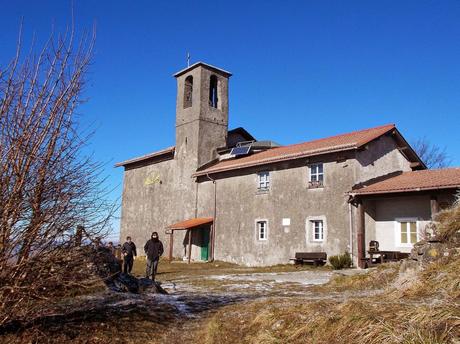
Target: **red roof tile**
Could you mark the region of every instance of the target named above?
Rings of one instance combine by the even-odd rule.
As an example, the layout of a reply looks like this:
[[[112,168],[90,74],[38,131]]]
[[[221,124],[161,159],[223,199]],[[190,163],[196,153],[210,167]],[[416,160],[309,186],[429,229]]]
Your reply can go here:
[[[417,191],[428,190],[441,189],[460,188],[460,168],[451,168],[447,169],[429,170],[424,170],[405,172],[399,175],[380,181],[359,189],[351,191],[351,194],[361,195],[374,194]]]
[[[371,141],[396,128],[394,124],[381,126],[316,140],[298,144],[289,145],[271,149],[236,159],[224,160],[217,163],[203,170],[195,172],[194,176],[198,176],[230,170],[239,169],[254,166],[262,165],[275,162],[288,160],[317,155],[360,148]]]
[[[212,224],[213,222],[213,218],[195,218],[187,220],[168,226],[169,229],[173,229],[177,230],[184,229],[188,229],[201,226],[202,225]]]

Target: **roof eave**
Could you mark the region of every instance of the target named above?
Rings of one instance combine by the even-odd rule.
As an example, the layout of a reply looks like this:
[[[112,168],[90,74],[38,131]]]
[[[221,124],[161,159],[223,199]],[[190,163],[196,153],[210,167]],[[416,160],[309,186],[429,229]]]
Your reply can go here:
[[[164,150],[152,153],[139,157],[126,160],[115,164],[114,166],[115,168],[120,167],[122,167],[141,162],[146,160],[158,158],[171,154],[175,152],[175,147],[171,147]]]
[[[435,190],[456,189],[460,188],[460,185],[445,185],[447,186],[429,187],[424,187],[405,189],[381,190],[383,191],[360,192],[349,192],[348,194],[353,197],[365,196],[369,195],[370,196],[374,195],[387,194],[389,194],[411,192],[430,191]]]
[[[403,136],[395,126],[394,130],[394,134],[403,142],[405,147],[409,150],[410,156],[411,154],[414,159],[413,163],[414,162],[416,162],[420,164],[422,168],[420,169],[427,169],[427,166],[414,150]]]
[[[328,154],[345,151],[353,150],[357,149],[356,145],[333,150],[329,150],[321,152],[318,152],[299,154],[273,159],[262,160],[258,162],[250,163],[226,168],[222,168],[213,170],[209,170],[199,171],[193,174],[192,177],[198,177],[207,175],[211,175],[224,172],[239,170],[252,167],[271,164],[281,162],[300,159],[310,157]]]

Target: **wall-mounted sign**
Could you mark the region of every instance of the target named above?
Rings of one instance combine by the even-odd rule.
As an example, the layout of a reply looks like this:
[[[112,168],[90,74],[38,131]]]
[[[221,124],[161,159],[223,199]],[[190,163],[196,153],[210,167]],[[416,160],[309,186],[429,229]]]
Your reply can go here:
[[[162,183],[160,177],[159,173],[155,172],[149,174],[144,181],[144,185],[147,186],[153,185],[156,184],[160,184]]]
[[[290,222],[290,218],[283,218],[282,221],[282,226],[290,226],[291,220]]]

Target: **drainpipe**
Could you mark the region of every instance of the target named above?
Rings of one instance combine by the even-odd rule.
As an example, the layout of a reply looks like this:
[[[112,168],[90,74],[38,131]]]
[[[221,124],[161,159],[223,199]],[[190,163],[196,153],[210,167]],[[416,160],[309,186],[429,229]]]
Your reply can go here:
[[[208,172],[206,175],[209,180],[212,181],[214,188],[214,204],[213,217],[213,221],[211,235],[211,262],[214,261],[215,243],[216,222],[216,213],[217,201],[216,184],[216,180],[212,179],[209,175]]]

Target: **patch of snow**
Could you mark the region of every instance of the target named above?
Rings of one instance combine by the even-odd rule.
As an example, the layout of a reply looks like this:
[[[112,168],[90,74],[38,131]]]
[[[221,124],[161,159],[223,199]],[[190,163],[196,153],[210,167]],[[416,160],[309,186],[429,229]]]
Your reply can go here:
[[[211,275],[206,278],[217,280],[226,281],[273,281],[277,283],[297,283],[307,285],[318,285],[326,283],[329,281],[332,275],[332,272],[326,271],[298,271],[294,272],[265,273],[242,274],[226,275]]]

